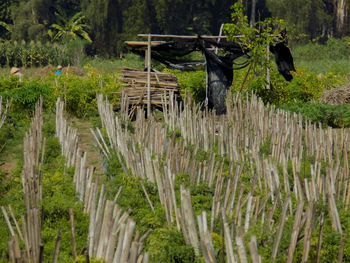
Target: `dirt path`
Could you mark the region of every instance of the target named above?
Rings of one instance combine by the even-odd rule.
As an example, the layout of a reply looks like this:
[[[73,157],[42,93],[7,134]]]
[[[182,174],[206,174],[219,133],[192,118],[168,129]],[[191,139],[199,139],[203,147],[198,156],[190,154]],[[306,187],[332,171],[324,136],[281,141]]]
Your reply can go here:
[[[90,128],[94,128],[91,122],[87,120],[79,119],[73,119],[72,122],[72,126],[77,129],[77,134],[80,138],[79,142],[79,146],[83,151],[87,152],[87,164],[90,165],[94,166],[96,168],[95,173],[96,174],[100,175],[104,174],[104,169],[101,161],[102,159],[98,149],[95,145],[94,141],[93,136],[90,131]]]

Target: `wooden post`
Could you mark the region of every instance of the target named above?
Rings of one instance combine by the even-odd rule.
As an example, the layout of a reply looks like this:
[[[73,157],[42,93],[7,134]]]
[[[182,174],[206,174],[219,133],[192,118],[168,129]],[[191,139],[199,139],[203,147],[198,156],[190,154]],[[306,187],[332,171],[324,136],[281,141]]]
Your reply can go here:
[[[338,254],[338,258],[337,262],[339,263],[343,262],[344,250],[345,243],[346,239],[346,235],[344,232],[341,237],[341,242],[339,248]]]
[[[151,34],[149,34],[148,36],[148,40],[147,57],[147,115],[148,119],[151,113],[151,84],[150,86],[151,78]]]
[[[297,207],[296,213],[294,219],[293,229],[292,231],[291,240],[288,251],[288,257],[286,262],[288,263],[292,263],[292,262],[294,258],[294,254],[297,243],[298,233],[299,235],[300,226],[303,210],[304,203],[303,200],[300,200]]]
[[[251,9],[250,25],[250,28],[253,28],[255,24],[255,15],[256,3],[257,1],[255,0],[250,1],[252,2]]]
[[[70,220],[72,236],[72,249],[73,259],[76,260],[76,255],[77,257],[76,250],[76,242],[75,235],[74,218],[74,213],[72,208],[70,208],[69,211],[70,216]]]
[[[221,38],[220,37],[222,36],[222,32],[224,24],[223,22],[220,27],[219,33],[219,37],[217,41],[219,43]],[[215,50],[215,54],[219,53],[218,52],[218,47],[216,47]]]
[[[56,263],[58,259],[59,250],[61,235],[61,230],[59,230],[56,238],[56,242],[55,246],[54,251],[52,262],[52,263]]]
[[[265,88],[270,89],[271,89],[270,78],[270,70],[268,66],[267,65],[266,71],[266,75],[267,87]],[[268,63],[270,59],[268,58],[270,58],[269,55],[269,45],[267,45],[266,50],[266,56]]]
[[[320,223],[318,239],[317,249],[316,258],[316,263],[319,263],[320,261],[321,254],[322,242],[323,227],[324,221],[324,213],[321,213],[320,219]]]

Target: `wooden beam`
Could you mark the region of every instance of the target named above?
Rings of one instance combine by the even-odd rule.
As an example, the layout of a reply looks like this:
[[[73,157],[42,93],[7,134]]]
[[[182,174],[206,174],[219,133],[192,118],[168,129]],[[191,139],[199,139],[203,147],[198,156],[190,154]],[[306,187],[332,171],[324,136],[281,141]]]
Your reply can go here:
[[[196,39],[200,37],[200,38],[207,39],[224,39],[228,37],[226,36],[211,36],[203,35],[199,36],[189,35],[170,35],[152,34],[139,34],[136,36],[141,37],[147,37],[150,35],[151,37],[166,38],[173,38],[190,39]],[[238,36],[232,36],[235,38],[239,38],[244,36],[241,35],[236,35]]]
[[[124,43],[127,45],[131,46],[136,48],[147,47],[148,43],[148,41],[125,41]],[[151,44],[152,46],[162,44],[167,42],[165,41],[151,41]]]

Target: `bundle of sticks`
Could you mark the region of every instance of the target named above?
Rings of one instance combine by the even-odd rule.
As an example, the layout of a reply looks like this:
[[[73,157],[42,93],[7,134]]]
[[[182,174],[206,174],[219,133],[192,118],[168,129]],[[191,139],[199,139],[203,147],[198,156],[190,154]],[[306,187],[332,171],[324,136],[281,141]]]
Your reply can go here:
[[[138,106],[147,105],[148,101],[147,96],[147,72],[129,68],[123,68],[122,73],[122,81],[126,84],[123,88],[122,95],[127,98],[129,104],[133,106]],[[175,100],[180,100],[180,88],[177,82],[177,77],[171,74],[156,72],[151,72],[150,84],[151,88],[151,92],[150,96],[151,100],[151,105],[157,107],[161,108],[164,102],[164,95],[168,98],[170,94],[174,94]]]

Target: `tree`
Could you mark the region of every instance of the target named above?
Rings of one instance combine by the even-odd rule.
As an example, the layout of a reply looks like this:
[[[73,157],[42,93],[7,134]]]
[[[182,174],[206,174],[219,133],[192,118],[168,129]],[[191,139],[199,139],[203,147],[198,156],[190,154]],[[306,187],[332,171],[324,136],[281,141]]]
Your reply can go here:
[[[332,17],[329,13],[323,0],[296,0],[292,1],[288,0],[267,0],[267,6],[271,12],[272,16],[278,18],[284,19],[287,24],[287,28],[290,36],[295,38],[301,34],[306,34],[308,40],[311,40],[323,35],[325,36],[331,31],[332,25]]]
[[[85,16],[80,12],[77,13],[70,18],[68,18],[64,10],[60,8],[60,12],[56,12],[56,19],[61,22],[58,24],[53,24],[50,26],[54,31],[50,29],[48,33],[52,40],[53,41],[58,41],[62,43],[67,43],[73,40],[75,40],[79,37],[84,39],[91,43],[92,42],[88,34],[85,30],[88,26],[82,22],[85,20]]]
[[[341,37],[345,35],[350,32],[349,27],[349,9],[350,5],[349,1],[345,0],[330,0],[326,1],[328,9],[328,12],[334,16],[334,23],[333,21],[335,37],[336,36]]]
[[[10,37],[10,33],[11,29],[10,28],[10,24],[12,23],[11,12],[11,6],[13,3],[13,1],[11,0],[4,0],[0,2],[0,39],[9,39]]]
[[[31,40],[44,41],[48,40],[47,29],[48,29],[48,25],[53,23],[54,17],[52,10],[53,4],[53,0],[31,0],[27,1],[22,1],[12,9],[13,23],[13,28],[11,38],[14,40]]]
[[[224,31],[228,37],[228,40],[236,42],[249,54],[250,65],[246,74],[245,80],[243,81],[242,88],[250,70],[252,70],[258,75],[263,75],[267,72],[267,68],[271,68],[271,62],[267,53],[268,47],[272,44],[276,43],[276,39],[284,40],[285,36],[280,34],[280,32],[284,27],[284,21],[268,18],[262,21],[259,21],[252,25],[248,21],[248,17],[244,11],[244,5],[238,2],[233,5],[233,10],[232,17],[233,23],[227,23],[224,27]],[[238,35],[242,36],[238,38],[233,37]]]
[[[91,37],[93,40],[92,46],[98,53],[107,58],[114,54],[117,54],[118,46],[118,38],[120,33],[122,33],[122,14],[121,1],[115,0],[82,0],[82,6],[83,14],[87,17],[90,28],[89,32]]]

